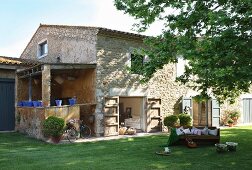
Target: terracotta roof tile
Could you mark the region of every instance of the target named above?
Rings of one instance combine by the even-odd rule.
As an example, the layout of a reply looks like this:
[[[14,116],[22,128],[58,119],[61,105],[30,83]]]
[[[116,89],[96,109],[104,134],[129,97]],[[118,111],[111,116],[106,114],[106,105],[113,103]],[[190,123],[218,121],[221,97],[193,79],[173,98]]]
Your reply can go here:
[[[145,38],[149,36],[133,33],[127,32],[115,30],[101,27],[87,26],[81,26],[65,25],[54,25],[40,24],[40,27],[53,27],[58,28],[56,27],[61,28],[78,28],[95,29],[99,29],[97,30],[101,33],[105,33],[121,35],[129,36],[139,38]]]
[[[32,60],[18,58],[10,57],[0,56],[0,64],[15,65],[22,65],[31,66],[39,64],[40,62]]]

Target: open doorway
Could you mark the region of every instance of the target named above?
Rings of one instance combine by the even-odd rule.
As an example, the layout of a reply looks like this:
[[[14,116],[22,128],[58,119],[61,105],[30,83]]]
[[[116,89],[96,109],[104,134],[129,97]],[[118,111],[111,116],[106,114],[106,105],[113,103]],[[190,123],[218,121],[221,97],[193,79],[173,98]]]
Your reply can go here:
[[[182,102],[182,109],[186,108],[186,107],[190,108],[189,113],[192,116],[193,120],[193,125],[196,126],[210,126],[219,127],[220,123],[220,106],[217,100],[213,98],[209,99],[207,104],[206,101],[199,101],[193,97],[191,98],[190,96],[189,98],[183,97]],[[184,111],[183,109],[182,112]]]
[[[129,128],[134,128],[138,132],[157,132],[162,130],[161,107],[161,99],[156,99],[148,98],[144,96],[116,96],[112,97],[105,97],[104,114],[104,136],[109,136],[118,135],[120,126],[125,126]]]
[[[146,119],[144,107],[144,98],[142,97],[119,97],[119,124],[124,126],[129,127],[135,128],[138,132],[142,132],[146,130],[146,123],[145,119]]]
[[[199,101],[199,102],[193,99],[193,125],[196,126],[205,126],[207,125],[207,121],[206,106],[206,102],[204,101]],[[211,108],[209,106],[208,110],[209,112]]]

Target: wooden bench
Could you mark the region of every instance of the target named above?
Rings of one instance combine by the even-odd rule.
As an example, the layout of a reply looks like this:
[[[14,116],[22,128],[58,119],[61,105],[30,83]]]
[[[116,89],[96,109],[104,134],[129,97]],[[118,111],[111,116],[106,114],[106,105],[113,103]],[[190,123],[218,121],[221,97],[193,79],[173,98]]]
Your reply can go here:
[[[196,135],[192,134],[181,135],[180,134],[178,143],[186,143],[186,138],[190,138],[191,139],[198,144],[211,144],[220,143],[220,129],[215,127],[208,127],[208,129],[212,130],[217,129],[217,133],[216,137],[215,135],[202,135],[204,134],[200,135]],[[198,129],[204,129],[204,127],[195,127]]]

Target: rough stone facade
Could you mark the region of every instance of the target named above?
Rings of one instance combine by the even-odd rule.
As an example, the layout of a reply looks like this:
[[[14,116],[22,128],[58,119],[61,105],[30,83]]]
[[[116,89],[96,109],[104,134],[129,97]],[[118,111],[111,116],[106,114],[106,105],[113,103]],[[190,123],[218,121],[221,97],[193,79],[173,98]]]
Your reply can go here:
[[[96,95],[97,99],[97,106],[96,110],[97,116],[97,133],[102,133],[103,131],[102,123],[98,123],[103,121],[103,115],[104,96],[115,96],[120,95],[127,96],[144,96],[152,98],[160,98],[162,102],[162,112],[163,116],[175,113],[179,113],[179,101],[188,91],[186,87],[182,86],[175,82],[176,74],[176,69],[174,64],[167,64],[164,68],[157,71],[152,79],[146,84],[140,84],[138,75],[130,74],[126,68],[129,64],[130,56],[134,49],[137,49],[143,47],[142,39],[136,38],[129,39],[126,37],[115,37],[106,35],[102,35],[98,34],[97,41],[97,88],[96,86],[97,91]],[[111,91],[115,88],[117,88],[119,92],[118,94],[114,93],[112,95]],[[140,89],[142,90],[131,95],[129,91],[135,91]],[[142,94],[143,91],[147,93]]]
[[[42,124],[44,120],[48,117],[52,115],[62,118],[67,122],[71,119],[79,119],[80,115],[79,116],[80,110],[79,112],[80,108],[79,106],[72,106],[68,107],[54,107],[46,108],[40,107],[42,108],[24,107],[18,107],[17,109],[16,122],[16,130],[22,133],[25,133],[32,137],[39,139],[45,140],[45,138],[42,131]]]
[[[95,48],[97,29],[89,27],[71,27],[59,26],[49,27],[46,25],[41,25],[38,29],[34,35],[21,55],[21,58],[28,59],[38,60],[42,62],[53,63],[61,62],[62,63],[90,63],[95,61],[96,52]],[[47,56],[39,59],[37,55],[38,48],[38,44],[43,40],[47,40],[48,46],[48,52]]]

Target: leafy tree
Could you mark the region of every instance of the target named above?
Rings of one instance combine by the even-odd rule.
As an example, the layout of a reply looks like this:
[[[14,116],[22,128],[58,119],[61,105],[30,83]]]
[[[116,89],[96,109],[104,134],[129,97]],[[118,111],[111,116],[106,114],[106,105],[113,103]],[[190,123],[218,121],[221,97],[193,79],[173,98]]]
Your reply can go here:
[[[168,63],[177,63],[177,55],[182,55],[184,59],[188,60],[188,64],[183,75],[178,78],[180,82],[188,85],[201,92],[202,96],[208,97],[207,92],[210,88],[216,98],[221,102],[227,99],[231,102],[243,92],[248,92],[251,84],[252,76],[252,34],[251,30],[252,26],[252,0],[115,0],[115,5],[117,9],[129,14],[136,18],[139,22],[135,24],[139,31],[145,31],[154,21],[161,20],[165,23],[162,34],[156,37],[150,37],[144,41],[150,47],[145,51],[150,58],[149,62],[144,64],[144,68],[141,68],[144,76],[143,81],[148,81],[156,70],[161,68]]]

